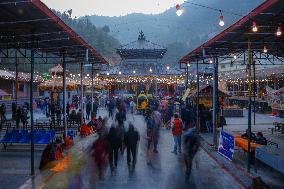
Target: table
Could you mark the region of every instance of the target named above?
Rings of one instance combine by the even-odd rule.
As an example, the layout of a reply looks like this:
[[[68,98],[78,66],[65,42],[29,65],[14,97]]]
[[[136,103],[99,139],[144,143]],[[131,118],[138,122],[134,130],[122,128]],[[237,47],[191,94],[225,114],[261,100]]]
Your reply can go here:
[[[248,151],[248,140],[241,137],[241,135],[236,135],[235,138],[235,145],[245,150],[246,151]],[[254,152],[256,147],[260,147],[265,145],[263,145],[251,142],[250,145],[250,149],[251,147],[250,151],[253,152]]]
[[[278,171],[284,174],[284,148],[277,148],[268,146],[264,146],[262,147],[257,147],[255,150],[255,158],[259,160],[273,168]],[[257,165],[255,168],[255,172],[257,167]]]

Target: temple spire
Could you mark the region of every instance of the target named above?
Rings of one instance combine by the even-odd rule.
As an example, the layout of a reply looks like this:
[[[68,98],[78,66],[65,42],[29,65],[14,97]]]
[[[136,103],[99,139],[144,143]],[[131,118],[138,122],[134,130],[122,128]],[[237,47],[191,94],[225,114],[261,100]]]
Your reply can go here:
[[[146,40],[146,38],[142,30],[139,32],[138,40]]]

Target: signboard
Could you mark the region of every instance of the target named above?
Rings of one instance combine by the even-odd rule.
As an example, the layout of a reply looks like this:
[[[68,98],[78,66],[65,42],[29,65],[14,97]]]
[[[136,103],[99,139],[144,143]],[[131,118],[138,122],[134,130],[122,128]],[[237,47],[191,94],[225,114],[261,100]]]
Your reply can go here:
[[[234,149],[235,143],[234,136],[231,135],[223,131],[220,131],[219,143],[218,148],[218,153],[220,154],[231,161],[233,160]]]

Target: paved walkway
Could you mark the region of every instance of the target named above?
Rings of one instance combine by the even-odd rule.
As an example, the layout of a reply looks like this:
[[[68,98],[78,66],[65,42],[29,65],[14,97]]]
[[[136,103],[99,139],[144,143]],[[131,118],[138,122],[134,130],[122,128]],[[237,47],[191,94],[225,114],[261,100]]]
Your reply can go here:
[[[172,148],[172,137],[170,131],[161,128],[161,137],[159,143],[159,154],[153,154],[153,166],[146,165],[146,151],[145,126],[144,121],[142,116],[136,115],[133,117],[128,115],[130,121],[134,122],[141,135],[141,139],[138,152],[138,157],[135,171],[129,171],[126,161],[126,157],[120,157],[117,170],[115,174],[111,174],[109,168],[106,169],[104,180],[97,180],[97,171],[88,151],[88,148],[95,139],[94,135],[80,140],[69,153],[67,168],[61,172],[54,172],[49,170],[40,174],[33,180],[28,181],[20,188],[32,188],[33,185],[36,188],[87,188],[110,189],[125,189],[129,188],[134,189],[185,189],[189,188],[193,189],[197,188],[204,189],[228,189],[226,188],[237,189],[242,188],[233,177],[222,169],[204,150],[200,149],[194,161],[193,170],[189,183],[185,183],[184,176],[184,167],[182,155],[175,155],[170,152]]]

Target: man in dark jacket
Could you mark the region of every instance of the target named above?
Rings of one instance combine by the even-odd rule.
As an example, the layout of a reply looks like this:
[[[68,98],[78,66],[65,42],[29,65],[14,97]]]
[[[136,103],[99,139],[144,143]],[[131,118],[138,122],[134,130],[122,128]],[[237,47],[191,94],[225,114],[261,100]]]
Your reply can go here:
[[[112,124],[108,134],[108,140],[110,147],[109,157],[109,161],[111,169],[112,171],[115,165],[116,168],[117,166],[118,156],[118,152],[121,144],[121,140],[119,132],[120,132],[118,128],[114,125],[116,124]]]
[[[89,120],[90,119],[91,109],[91,103],[89,100],[86,105],[86,120]]]
[[[129,128],[125,135],[124,140],[125,140],[125,144],[127,149],[127,162],[129,167],[131,163],[131,154],[132,156],[132,164],[133,168],[135,168],[136,160],[137,149],[140,138],[138,131],[135,130],[133,124],[131,123],[129,123]]]

